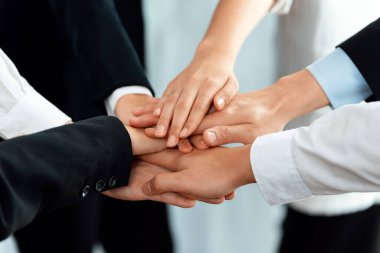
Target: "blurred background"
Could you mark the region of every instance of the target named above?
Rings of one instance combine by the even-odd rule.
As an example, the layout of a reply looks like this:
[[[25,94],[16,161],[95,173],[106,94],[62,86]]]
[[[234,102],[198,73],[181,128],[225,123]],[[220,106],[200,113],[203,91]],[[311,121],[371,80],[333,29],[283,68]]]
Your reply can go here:
[[[283,213],[283,207],[270,207],[264,200],[256,184],[239,189],[236,200],[217,206],[206,205],[199,203],[191,210],[169,207],[170,222],[176,253],[192,253],[196,252],[219,253],[244,252],[272,253],[276,251],[280,235],[280,229]],[[144,0],[144,8],[146,32],[146,42],[147,72],[157,96],[161,95],[169,81],[177,75],[190,61],[197,45],[205,33],[217,1],[193,0]],[[273,37],[276,29],[277,15],[268,15],[246,41],[238,59],[235,72],[239,80],[241,91],[254,90],[270,84],[275,80],[275,48]],[[13,239],[9,239],[0,243],[0,252],[17,253]],[[101,248],[96,248],[95,252],[102,252]]]

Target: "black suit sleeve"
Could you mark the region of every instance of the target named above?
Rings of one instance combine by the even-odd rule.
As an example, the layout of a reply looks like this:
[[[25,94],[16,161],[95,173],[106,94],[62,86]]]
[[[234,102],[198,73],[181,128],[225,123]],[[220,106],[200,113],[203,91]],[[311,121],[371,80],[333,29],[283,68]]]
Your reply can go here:
[[[137,85],[146,87],[153,92],[148,81],[141,63],[128,35],[119,16],[117,9],[113,1],[105,0],[49,0],[49,3],[53,17],[61,26],[66,36],[66,38],[73,54],[80,64],[80,69],[88,86],[90,101],[94,101],[101,100],[112,93],[112,91],[120,87],[132,85]]]
[[[379,70],[380,66],[380,19],[378,19],[372,23],[356,34],[338,46],[343,49],[351,59],[357,67],[365,79],[368,83],[374,94],[376,100],[380,100],[380,74]]]
[[[87,192],[91,194],[97,191],[102,191],[112,188],[127,185],[129,180],[130,169],[132,161],[131,140],[123,124],[117,118],[104,116],[26,136],[20,137],[0,143],[0,239],[6,238],[9,234],[31,222],[37,214],[79,201],[85,197]]]

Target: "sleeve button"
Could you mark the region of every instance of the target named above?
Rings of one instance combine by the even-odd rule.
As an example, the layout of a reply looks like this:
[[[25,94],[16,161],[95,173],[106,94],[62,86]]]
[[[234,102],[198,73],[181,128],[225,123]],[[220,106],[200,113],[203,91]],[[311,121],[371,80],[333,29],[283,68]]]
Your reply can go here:
[[[82,190],[82,194],[81,194],[83,198],[87,196],[89,194],[90,190],[90,186],[86,185]]]
[[[111,176],[109,180],[109,187],[112,188],[116,186],[117,181],[117,177],[115,176]]]
[[[97,182],[95,186],[96,191],[100,192],[104,189],[105,185],[105,181],[101,179],[102,180],[97,181]]]

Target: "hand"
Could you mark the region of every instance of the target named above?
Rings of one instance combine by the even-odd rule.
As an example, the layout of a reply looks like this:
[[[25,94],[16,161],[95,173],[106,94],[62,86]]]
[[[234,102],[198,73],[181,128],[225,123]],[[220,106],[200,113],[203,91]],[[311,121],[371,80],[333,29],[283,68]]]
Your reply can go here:
[[[251,143],[258,137],[262,135],[274,132],[281,131],[286,124],[291,120],[327,105],[329,102],[322,89],[312,75],[307,70],[303,70],[282,78],[273,85],[267,88],[258,91],[240,94],[234,97],[230,104],[222,111],[213,112],[206,116],[199,127],[194,134],[203,134],[203,138],[193,137],[192,142],[197,148],[204,148],[208,146],[217,146],[229,143],[240,143],[247,144]],[[152,130],[147,129],[146,132],[152,136]]]
[[[186,138],[195,130],[213,103],[217,110],[221,110],[228,104],[238,91],[238,83],[233,71],[233,65],[234,61],[223,55],[223,52],[216,52],[208,54],[198,51],[191,64],[187,67],[173,80],[169,84],[159,101],[154,105],[149,105],[136,111],[136,116],[142,116],[142,114],[151,114],[148,116],[140,118],[143,122],[154,120],[153,116],[159,116],[155,133],[155,137],[164,137],[170,128],[168,136],[167,146],[172,147],[176,146],[180,138]],[[139,126],[141,121],[135,120],[132,124]]]
[[[130,126],[125,126],[129,134],[131,140],[133,155],[140,155],[154,153],[161,151],[165,149],[166,149],[166,141],[163,139],[151,138],[149,137],[145,134],[143,129],[140,129],[134,128]]]
[[[195,150],[188,154],[181,154],[178,150],[168,149],[156,154],[147,155],[140,158],[151,163],[167,168],[176,172],[157,175],[143,186],[143,192],[148,195],[153,195],[174,192],[196,199],[219,199],[227,196],[237,188],[243,185],[256,182],[250,164],[250,145],[241,147],[231,148],[218,147],[203,151],[199,150]]]
[[[128,94],[123,96],[118,100],[118,101],[115,107],[115,114],[125,125],[129,125],[129,121],[133,116],[132,112],[134,108],[140,107],[146,105],[157,102],[157,99],[147,95],[141,94]]]
[[[195,201],[191,199],[187,198],[176,193],[167,193],[156,195],[152,195],[150,196],[143,193],[142,188],[144,184],[155,176],[162,173],[166,173],[171,172],[164,168],[141,161],[135,161],[132,167],[130,178],[128,186],[123,187],[103,192],[107,196],[123,200],[137,201],[146,200],[150,200],[162,202],[169,204],[174,205],[185,208],[189,208],[195,206]]]

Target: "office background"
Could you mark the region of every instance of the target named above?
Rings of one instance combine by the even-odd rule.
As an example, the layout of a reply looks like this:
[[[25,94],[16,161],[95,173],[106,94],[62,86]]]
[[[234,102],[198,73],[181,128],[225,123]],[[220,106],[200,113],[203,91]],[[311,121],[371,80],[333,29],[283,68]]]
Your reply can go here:
[[[193,209],[187,210],[173,207],[169,208],[171,228],[175,246],[175,253],[189,253],[200,252],[215,253],[248,252],[271,253],[275,252],[280,238],[280,229],[283,213],[283,207],[270,207],[264,200],[256,184],[239,189],[236,200],[217,206],[211,206],[200,203]],[[168,82],[178,74],[190,61],[197,45],[206,30],[217,1],[191,0],[144,0],[144,8],[146,31],[146,45],[147,69],[149,77],[157,95],[161,94]],[[247,91],[261,88],[272,83],[275,79],[275,47],[273,38],[276,27],[277,17],[269,14],[249,37],[242,49],[237,62],[235,71],[240,83],[240,91]],[[0,252],[17,253],[13,239],[11,238],[0,244]],[[100,253],[102,249],[95,249]]]

